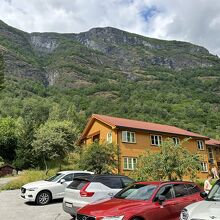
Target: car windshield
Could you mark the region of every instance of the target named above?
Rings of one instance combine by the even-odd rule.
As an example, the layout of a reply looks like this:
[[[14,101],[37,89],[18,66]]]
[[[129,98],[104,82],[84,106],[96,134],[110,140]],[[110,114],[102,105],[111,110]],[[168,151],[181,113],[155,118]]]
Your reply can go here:
[[[208,195],[206,200],[211,201],[220,201],[220,182],[219,182],[215,184],[212,189]]]
[[[60,179],[60,178],[64,176],[65,175],[61,173],[57,173],[57,174],[47,179],[46,180],[46,181],[55,182]]]
[[[149,200],[152,195],[157,187],[156,185],[152,185],[150,184],[148,185],[144,184],[135,184],[133,185],[128,187],[124,189],[117,194],[116,193],[115,198],[125,199],[132,200]]]

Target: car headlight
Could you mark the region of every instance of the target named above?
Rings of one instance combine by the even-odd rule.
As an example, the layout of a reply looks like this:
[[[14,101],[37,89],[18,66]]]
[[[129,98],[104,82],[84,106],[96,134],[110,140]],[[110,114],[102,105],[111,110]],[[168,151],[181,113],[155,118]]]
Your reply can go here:
[[[28,191],[34,191],[38,189],[37,187],[32,187],[34,188],[27,188]]]
[[[180,220],[188,220],[189,218],[189,214],[187,210],[188,209],[183,209],[180,215]]]
[[[102,220],[122,220],[124,216],[110,216],[108,217],[103,217]]]

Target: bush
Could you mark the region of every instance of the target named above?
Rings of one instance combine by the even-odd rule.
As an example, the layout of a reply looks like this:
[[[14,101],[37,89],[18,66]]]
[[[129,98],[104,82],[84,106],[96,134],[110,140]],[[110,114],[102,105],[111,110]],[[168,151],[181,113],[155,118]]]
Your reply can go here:
[[[97,174],[106,173],[110,173],[117,170],[118,160],[118,153],[119,155],[118,149],[115,145],[107,143],[100,143],[96,141],[95,142],[84,148],[81,155],[79,162],[79,167],[84,170],[87,170],[95,172]]]
[[[7,184],[0,189],[4,190],[10,190],[17,189],[21,188],[24,184],[28,184],[27,183],[36,181],[45,179],[55,174],[57,171],[58,170],[54,169],[48,172],[46,176],[45,171],[37,170],[27,170],[23,172],[22,173],[21,175],[17,177]]]
[[[145,152],[145,154],[140,156],[138,160],[138,164],[136,170],[132,174],[134,179],[142,180],[146,179],[151,180],[168,180],[172,181],[177,180],[182,180],[184,176],[189,176],[191,180],[196,179],[196,175],[201,168],[199,156],[195,154],[191,154],[188,150],[183,147],[183,143],[188,141],[188,139],[185,139],[179,143],[180,144],[175,145],[172,139],[167,139],[162,143],[160,147],[160,151],[156,153],[149,152]]]

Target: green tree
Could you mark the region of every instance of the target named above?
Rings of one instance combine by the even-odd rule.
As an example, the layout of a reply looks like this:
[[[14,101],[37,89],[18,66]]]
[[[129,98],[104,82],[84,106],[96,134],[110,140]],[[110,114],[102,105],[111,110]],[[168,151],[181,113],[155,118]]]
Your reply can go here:
[[[192,154],[184,147],[183,148],[183,143],[187,141],[187,140],[182,141],[179,145],[175,145],[171,139],[166,139],[160,147],[162,149],[157,153],[147,152],[143,155],[139,157],[138,162],[137,169],[133,172],[133,176],[137,179],[142,180],[146,179],[157,180],[178,180],[176,179],[182,180],[184,176],[188,176],[192,179],[195,179],[196,175],[201,168],[200,161],[198,155]]]
[[[41,125],[34,135],[35,139],[33,142],[33,152],[39,157],[40,161],[42,161],[45,166],[46,172],[48,171],[48,162],[57,162],[61,166],[65,158],[68,154],[69,152],[74,150],[74,143],[76,139],[77,135],[75,131],[75,127],[74,126],[71,122],[67,121],[48,121],[43,125]]]
[[[0,91],[3,87],[4,77],[4,63],[3,56],[4,55],[0,54]]]
[[[15,166],[21,169],[27,169],[27,168],[39,166],[39,161],[36,154],[33,154],[33,148],[32,143],[34,138],[34,134],[41,124],[45,123],[45,121],[47,121],[49,114],[50,104],[47,100],[40,98],[36,98],[30,97],[32,98],[27,98],[21,101],[22,106],[21,117],[19,117],[20,123],[22,126],[21,133],[21,137],[19,140],[18,146],[16,150],[16,158],[14,162]]]
[[[95,142],[90,145],[86,147],[82,150],[80,158],[79,163],[80,168],[93,171],[98,174],[112,172],[112,171],[117,169],[118,157],[118,149],[115,145],[111,144],[105,143],[100,144],[99,142]]]
[[[34,130],[32,126],[28,126],[31,124],[29,123],[27,124],[25,120],[23,118],[19,117],[17,120],[20,128],[19,133],[19,137],[17,146],[16,151],[16,157],[13,163],[15,167],[22,169],[34,168],[35,167],[39,165],[39,161],[36,155],[37,154],[33,154],[33,149],[32,145],[33,137]]]
[[[4,164],[4,160],[0,155],[0,166]]]
[[[19,135],[19,131],[17,121],[14,119],[10,117],[6,117],[8,118],[1,118],[0,121],[0,155],[6,162],[10,162],[10,163],[14,160],[15,156],[15,150],[18,144]]]

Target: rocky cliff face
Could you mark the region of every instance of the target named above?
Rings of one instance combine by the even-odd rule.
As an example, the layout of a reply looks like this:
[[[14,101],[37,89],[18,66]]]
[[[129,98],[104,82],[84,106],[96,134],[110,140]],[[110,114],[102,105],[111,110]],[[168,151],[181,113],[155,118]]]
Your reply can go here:
[[[141,36],[110,27],[102,28],[95,28],[83,33],[77,34],[38,33],[33,33],[29,34],[11,27],[0,21],[0,49],[4,54],[6,73],[7,77],[14,77],[20,79],[28,79],[40,81],[47,85],[60,85],[66,87],[70,87],[87,86],[93,82],[99,72],[106,74],[105,77],[109,74],[118,74],[118,77],[125,77],[129,80],[144,80],[154,69],[159,69],[179,71],[184,69],[203,68],[209,68],[219,64],[219,59],[208,52],[205,48],[184,42],[159,40]]]
[[[206,59],[197,59],[197,55],[199,54],[203,56],[210,56],[208,50],[202,47],[194,45],[189,43],[173,41],[165,41],[154,39],[149,38],[130,33],[109,27],[105,28],[94,28],[87,32],[82,33],[75,35],[75,39],[89,48],[99,51],[107,55],[111,55],[117,57],[122,68],[130,63],[138,65],[142,67],[146,68],[150,65],[156,66],[155,65],[177,70],[184,68],[203,67],[207,67],[212,66],[212,63],[207,61]]]
[[[57,39],[49,34],[42,34],[34,33],[30,35],[30,43],[31,45],[36,51],[44,53],[52,53],[59,45],[59,43]]]

